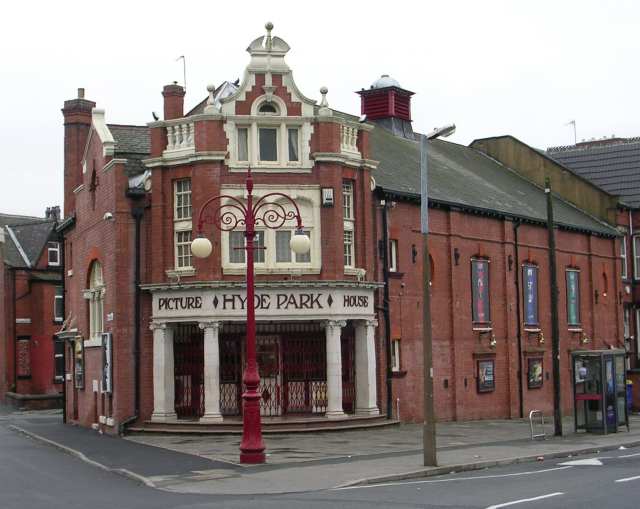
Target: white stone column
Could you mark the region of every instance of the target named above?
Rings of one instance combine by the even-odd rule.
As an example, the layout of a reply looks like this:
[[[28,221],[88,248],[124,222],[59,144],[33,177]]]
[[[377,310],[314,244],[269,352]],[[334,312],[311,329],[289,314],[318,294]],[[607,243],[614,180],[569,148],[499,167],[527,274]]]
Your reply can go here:
[[[152,322],[150,328],[153,332],[153,379],[154,409],[151,418],[152,421],[159,422],[165,422],[178,419],[175,412],[175,387],[173,329],[165,323]]]
[[[223,418],[220,412],[220,366],[219,343],[219,332],[222,326],[222,322],[217,321],[199,323],[200,329],[204,330],[204,414],[198,421],[205,423],[217,423],[222,422]]]
[[[379,410],[377,404],[376,367],[375,340],[375,329],[378,325],[377,320],[364,320],[356,322],[355,331],[355,364],[356,386],[356,413],[367,415],[379,415]]]
[[[345,416],[342,403],[342,369],[341,346],[341,330],[346,325],[346,321],[325,321],[326,343],[326,358],[327,380],[327,405],[326,416],[330,419],[341,418]]]

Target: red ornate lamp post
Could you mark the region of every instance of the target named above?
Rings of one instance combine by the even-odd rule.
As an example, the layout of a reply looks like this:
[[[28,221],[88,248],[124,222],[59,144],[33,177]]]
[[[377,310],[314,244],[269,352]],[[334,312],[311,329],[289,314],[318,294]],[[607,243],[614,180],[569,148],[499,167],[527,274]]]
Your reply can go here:
[[[197,235],[191,245],[192,254],[199,258],[207,258],[212,250],[212,244],[203,234],[204,224],[211,224],[222,231],[229,231],[244,226],[245,234],[247,298],[246,349],[246,365],[243,377],[243,382],[246,388],[242,395],[243,401],[243,435],[240,447],[240,462],[248,464],[265,463],[265,448],[261,432],[260,399],[258,388],[260,380],[256,356],[256,340],[254,268],[254,239],[257,225],[272,229],[279,229],[289,220],[295,220],[297,224],[296,234],[291,237],[290,246],[295,253],[302,254],[308,252],[310,245],[309,237],[304,234],[301,216],[297,205],[293,199],[284,193],[275,192],[269,193],[253,201],[253,178],[248,167],[246,182],[247,198],[246,204],[237,198],[229,195],[220,195],[209,198],[202,206],[198,214]],[[283,198],[293,206],[294,210],[287,211],[281,203],[269,202],[269,198]],[[215,207],[207,214],[206,212],[209,206]]]

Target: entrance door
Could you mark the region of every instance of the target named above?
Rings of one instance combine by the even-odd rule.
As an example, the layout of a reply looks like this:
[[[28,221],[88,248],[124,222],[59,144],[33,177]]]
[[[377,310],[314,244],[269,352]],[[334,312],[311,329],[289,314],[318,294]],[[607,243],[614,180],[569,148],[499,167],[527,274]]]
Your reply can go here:
[[[257,360],[259,369],[260,383],[258,390],[262,397],[261,402],[261,415],[266,416],[277,416],[282,414],[281,365],[281,345],[280,336],[276,335],[270,335],[268,336],[257,336],[256,340]]]
[[[283,341],[283,360],[285,405],[284,412],[289,413],[325,413],[327,404],[326,383],[326,356],[325,339],[321,333],[288,333]]]
[[[174,361],[175,383],[175,410],[179,419],[193,419],[201,417],[204,413],[204,342],[203,333],[196,324],[178,324],[174,332]]]

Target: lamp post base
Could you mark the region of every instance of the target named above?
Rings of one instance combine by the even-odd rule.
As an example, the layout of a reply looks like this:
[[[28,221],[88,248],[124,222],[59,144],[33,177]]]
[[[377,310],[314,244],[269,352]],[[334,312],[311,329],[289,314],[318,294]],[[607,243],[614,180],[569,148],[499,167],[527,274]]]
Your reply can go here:
[[[240,457],[240,463],[245,464],[262,464],[266,462],[266,457],[264,452],[241,452]]]

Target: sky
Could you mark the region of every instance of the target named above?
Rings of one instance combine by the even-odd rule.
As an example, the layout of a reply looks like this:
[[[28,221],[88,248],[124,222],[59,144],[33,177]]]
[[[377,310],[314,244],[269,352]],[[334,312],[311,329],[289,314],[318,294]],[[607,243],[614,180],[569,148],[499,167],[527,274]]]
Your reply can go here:
[[[458,129],[449,140],[467,145],[476,138],[510,134],[537,148],[573,144],[575,135],[568,121],[576,120],[577,140],[617,136],[640,136],[640,36],[640,2],[619,0],[455,1],[300,1],[242,2],[157,0],[153,2],[73,0],[45,1],[3,3],[0,25],[0,142],[4,156],[0,168],[0,212],[42,216],[46,207],[63,203],[63,101],[76,97],[77,88],[85,87],[87,97],[106,110],[107,123],[142,124],[152,121],[152,111],[162,112],[161,87],[174,81],[183,82],[182,54],[186,60],[186,110],[207,96],[206,86],[241,77],[250,57],[245,49],[253,39],[264,34],[264,22],[274,22],[273,34],[283,38],[292,48],[286,58],[300,91],[319,102],[321,86],[327,86],[330,107],[359,115],[360,105],[356,91],[367,87],[382,74],[392,75],[402,87],[415,92],[411,102],[415,130],[423,132],[454,122]]]

